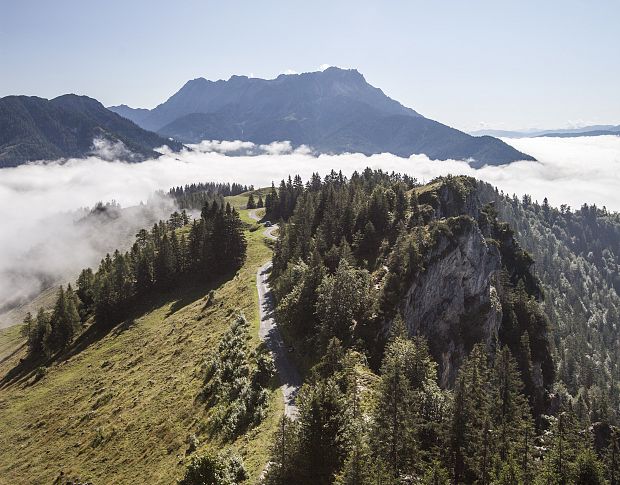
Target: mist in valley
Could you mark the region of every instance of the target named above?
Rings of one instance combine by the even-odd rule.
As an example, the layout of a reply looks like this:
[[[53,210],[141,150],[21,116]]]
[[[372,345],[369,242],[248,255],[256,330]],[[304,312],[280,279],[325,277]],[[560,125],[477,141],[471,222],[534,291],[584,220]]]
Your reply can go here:
[[[115,151],[124,149],[117,146],[100,146],[97,155],[87,158],[28,164],[0,171],[0,327],[15,323],[1,313],[28,300],[50,285],[73,281],[82,267],[97,266],[102,256],[116,248],[127,249],[138,229],[151,226],[155,221],[167,217],[175,208],[171,199],[156,192],[194,182],[235,182],[262,188],[291,175],[300,174],[306,181],[314,171],[324,175],[334,168],[347,176],[368,167],[409,174],[424,183],[439,175],[466,174],[487,181],[507,193],[520,196],[527,193],[540,202],[547,197],[551,205],[567,204],[576,209],[585,202],[620,211],[620,136],[599,136],[574,138],[538,138],[504,139],[516,148],[537,158],[537,162],[515,162],[508,165],[475,169],[461,161],[434,161],[423,155],[402,158],[389,154],[367,156],[357,153],[314,156],[308,147],[293,148],[287,141],[260,146],[247,142],[233,141],[229,142],[205,141],[179,153],[165,152],[160,158],[134,164],[115,161]],[[89,210],[99,202],[116,201],[122,209],[114,206],[94,214]]]

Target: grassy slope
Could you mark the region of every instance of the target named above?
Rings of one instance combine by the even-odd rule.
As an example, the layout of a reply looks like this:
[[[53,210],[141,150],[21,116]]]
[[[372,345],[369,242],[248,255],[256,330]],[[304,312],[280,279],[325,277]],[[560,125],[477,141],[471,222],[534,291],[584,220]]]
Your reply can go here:
[[[229,201],[232,206],[238,209],[245,209],[247,204],[248,199],[250,192],[254,197],[256,203],[260,194],[264,200],[266,196],[272,188],[268,187],[266,188],[260,188],[253,191],[248,192],[234,196],[227,197],[226,200]]]
[[[4,329],[0,329],[0,365],[5,359],[8,360],[13,353],[18,351],[18,350],[24,343],[24,338],[19,334],[23,325],[16,325]]]
[[[0,483],[51,483],[60,472],[96,483],[172,483],[181,476],[186,462],[187,438],[195,433],[203,446],[233,447],[239,450],[253,479],[259,475],[267,459],[267,444],[282,412],[281,395],[274,385],[269,416],[259,427],[232,443],[223,443],[208,431],[208,413],[204,404],[196,400],[201,388],[200,366],[236,313],[242,311],[252,323],[252,345],[258,345],[258,299],[255,284],[256,268],[270,258],[271,252],[259,230],[248,231],[248,259],[238,274],[215,291],[215,303],[205,308],[206,287],[201,290],[178,289],[144,304],[148,311],[128,325],[118,327],[66,361],[50,367],[46,376],[36,384],[31,377],[0,389]],[[0,364],[0,377],[7,373],[24,354],[22,350]],[[8,341],[9,330],[0,333],[0,350]],[[248,222],[247,213],[242,213],[242,218]]]

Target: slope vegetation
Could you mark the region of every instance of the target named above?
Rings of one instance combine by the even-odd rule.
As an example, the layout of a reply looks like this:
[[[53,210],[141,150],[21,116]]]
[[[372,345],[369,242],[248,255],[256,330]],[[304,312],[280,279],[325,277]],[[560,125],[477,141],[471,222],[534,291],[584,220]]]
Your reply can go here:
[[[252,481],[260,474],[267,459],[268,448],[266,444],[282,411],[282,401],[275,378],[270,389],[267,416],[258,427],[235,439],[226,439],[210,424],[211,406],[199,398],[204,386],[203,364],[213,353],[219,340],[239,313],[243,313],[251,324],[249,348],[258,349],[258,300],[255,277],[257,268],[270,258],[271,250],[258,228],[243,211],[242,216],[247,225],[248,252],[244,265],[232,278],[208,287],[177,287],[168,293],[156,294],[136,308],[131,317],[108,333],[76,341],[76,348],[60,361],[48,366],[46,372],[39,370],[11,380],[6,376],[25,354],[25,349],[18,350],[0,363],[0,430],[0,483],[50,483],[59,477],[62,483],[71,478],[98,483],[172,483],[183,475],[189,452],[198,442],[197,451],[211,447],[235,449],[242,456]],[[12,351],[20,345],[16,326],[0,332],[0,349]]]

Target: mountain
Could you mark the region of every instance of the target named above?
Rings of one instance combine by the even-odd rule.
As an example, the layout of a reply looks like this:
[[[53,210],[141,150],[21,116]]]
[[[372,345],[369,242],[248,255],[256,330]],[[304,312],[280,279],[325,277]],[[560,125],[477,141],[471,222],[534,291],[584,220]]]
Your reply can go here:
[[[233,76],[227,81],[211,81],[201,78],[187,82],[179,91],[166,101],[147,113],[144,109],[132,109],[125,105],[110,107],[115,112],[130,119],[144,128],[184,142],[198,142],[205,139],[244,140],[260,144],[288,140],[295,146],[306,145],[321,153],[361,152],[367,155],[386,152],[405,157],[422,153],[434,159],[457,159],[471,161],[474,166],[506,164],[516,160],[535,160],[497,139],[488,136],[475,137],[426,118],[385,95],[381,90],[370,85],[358,71],[332,67],[324,71],[280,76],[272,80]]]
[[[490,136],[506,138],[520,138],[545,136],[552,137],[572,137],[589,136],[612,135],[620,135],[620,125],[592,125],[579,128],[561,129],[535,130],[512,131],[508,130],[496,130],[492,129],[471,131],[470,134],[474,136]]]
[[[47,160],[71,157],[83,157],[93,152],[93,140],[104,139],[113,143],[122,142],[126,150],[117,150],[119,157],[128,161],[138,161],[159,155],[154,149],[167,144],[172,150],[178,150],[183,146],[178,142],[167,140],[157,134],[144,130],[131,121],[107,109],[96,100],[85,96],[68,94],[49,100],[37,97],[19,96],[8,96],[0,99],[0,168],[16,166],[33,160]]]
[[[562,138],[579,137],[604,136],[608,135],[615,136],[620,136],[620,126],[618,127],[612,127],[612,129],[602,130],[596,130],[573,132],[559,132],[547,133],[537,136],[542,137],[558,137]]]

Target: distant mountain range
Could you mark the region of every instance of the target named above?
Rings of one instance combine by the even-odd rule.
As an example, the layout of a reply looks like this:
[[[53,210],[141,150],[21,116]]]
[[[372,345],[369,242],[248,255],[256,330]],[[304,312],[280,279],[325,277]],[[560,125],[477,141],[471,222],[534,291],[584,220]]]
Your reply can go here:
[[[589,136],[616,135],[620,136],[620,125],[593,125],[579,128],[563,129],[537,130],[512,131],[506,130],[479,130],[470,132],[471,135],[478,136],[490,136],[506,138],[546,137],[576,137]]]
[[[358,71],[331,67],[324,71],[280,76],[272,80],[233,76],[227,81],[211,81],[201,78],[187,82],[176,94],[152,110],[131,108],[125,104],[108,108],[144,128],[189,144],[208,139],[250,141],[259,144],[288,140],[295,146],[306,145],[321,153],[361,152],[367,155],[386,152],[405,157],[415,154],[425,154],[433,159],[451,159],[468,160],[474,166],[506,164],[516,160],[535,160],[530,156],[522,153],[500,140],[489,136],[475,137],[424,117],[385,95],[381,90],[370,85]]]
[[[178,150],[183,146],[179,142],[168,140],[157,134],[144,130],[131,121],[107,109],[96,100],[85,96],[68,94],[49,100],[37,97],[19,96],[8,96],[0,99],[0,168],[16,166],[32,160],[49,160],[72,157],[83,157],[93,152],[93,140],[100,139],[115,143],[122,142],[126,149],[118,152],[119,158],[129,161],[138,161],[160,155],[153,149],[167,144],[172,150]]]

